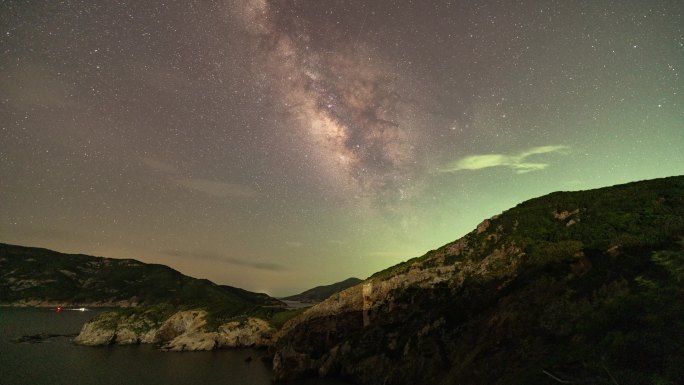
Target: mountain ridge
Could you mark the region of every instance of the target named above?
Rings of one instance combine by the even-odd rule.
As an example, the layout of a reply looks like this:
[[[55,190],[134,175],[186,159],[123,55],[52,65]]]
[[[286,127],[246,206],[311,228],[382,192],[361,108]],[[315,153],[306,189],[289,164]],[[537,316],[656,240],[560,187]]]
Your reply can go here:
[[[298,294],[280,298],[282,300],[296,301],[313,303],[321,301],[347,288],[355,285],[363,281],[362,279],[351,277],[342,281],[327,285],[320,285],[304,291]]]
[[[164,303],[179,306],[200,305],[219,302],[231,302],[237,307],[262,306],[284,306],[281,302],[263,293],[253,293],[246,290],[225,285],[218,285],[208,280],[189,277],[166,265],[142,262],[134,259],[119,259],[76,254],[67,254],[48,249],[0,243],[0,303],[4,305],[23,305],[50,304],[123,307],[153,305]]]

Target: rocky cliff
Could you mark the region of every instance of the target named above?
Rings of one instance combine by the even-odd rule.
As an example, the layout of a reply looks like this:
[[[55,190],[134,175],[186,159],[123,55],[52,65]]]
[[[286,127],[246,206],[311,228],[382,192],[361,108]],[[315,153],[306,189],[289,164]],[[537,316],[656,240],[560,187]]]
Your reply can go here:
[[[684,306],[680,298],[684,298],[684,177],[674,177],[581,192],[551,194],[524,203],[482,223],[464,237],[420,257],[380,272],[360,284],[333,296],[285,324],[272,348],[275,380],[287,380],[310,375],[340,377],[359,384],[494,384],[603,383],[607,384],[678,383],[684,378]]]
[[[245,318],[228,322],[213,328],[207,323],[208,313],[203,310],[188,310],[175,313],[163,321],[158,320],[158,311],[153,311],[136,314],[128,314],[116,312],[104,313],[84,325],[80,333],[73,341],[77,344],[91,346],[100,346],[116,344],[125,345],[147,343],[159,345],[162,350],[175,351],[186,351],[209,350],[221,348],[252,347],[264,347],[270,345],[274,334],[275,330],[268,322],[255,318]]]

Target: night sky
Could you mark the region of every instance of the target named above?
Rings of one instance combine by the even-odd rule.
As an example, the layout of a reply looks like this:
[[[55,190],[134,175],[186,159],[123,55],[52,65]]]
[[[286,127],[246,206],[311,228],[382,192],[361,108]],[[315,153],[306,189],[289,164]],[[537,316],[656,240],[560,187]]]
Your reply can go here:
[[[483,220],[527,199],[553,191],[585,189],[684,173],[684,3],[680,0],[550,1],[368,1],[334,0],[44,1],[0,1],[0,242],[167,264],[186,274],[278,296],[356,276],[361,278],[459,238]]]

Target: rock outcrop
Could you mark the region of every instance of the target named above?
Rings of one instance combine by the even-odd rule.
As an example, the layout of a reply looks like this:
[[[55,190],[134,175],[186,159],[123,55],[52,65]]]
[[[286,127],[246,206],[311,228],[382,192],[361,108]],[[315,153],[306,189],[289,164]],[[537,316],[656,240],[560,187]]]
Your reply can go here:
[[[207,313],[202,310],[194,310],[190,311],[182,311],[173,315],[162,324],[155,334],[155,343],[162,344],[161,349],[171,351],[187,351],[210,350],[217,348],[216,333],[205,331]]]
[[[75,344],[90,346],[99,346],[115,344],[122,345],[127,345],[143,343],[153,343],[158,325],[154,321],[150,319],[148,314],[141,314],[127,315],[114,312],[107,312],[101,314],[94,319],[84,324],[80,333],[74,340]]]
[[[219,326],[218,331],[217,342],[220,347],[259,347],[270,346],[275,333],[275,329],[269,325],[267,321],[255,318],[248,318],[241,321],[232,321]]]
[[[177,312],[162,322],[154,322],[149,314],[126,315],[115,312],[104,313],[84,325],[79,335],[74,339],[74,343],[82,345],[97,346],[116,344],[122,345],[146,343],[153,343],[159,345],[162,350],[173,351],[187,351],[210,350],[222,348],[249,347],[262,347],[269,346],[275,333],[275,329],[265,321],[254,318],[247,318],[226,323],[219,326],[214,330],[210,330],[207,321],[207,312],[203,310],[191,310]]]
[[[103,323],[88,322],[83,326],[81,331],[78,336],[75,336],[74,343],[81,345],[92,346],[100,346],[112,344],[115,339],[116,333],[116,329],[114,326],[106,325]]]

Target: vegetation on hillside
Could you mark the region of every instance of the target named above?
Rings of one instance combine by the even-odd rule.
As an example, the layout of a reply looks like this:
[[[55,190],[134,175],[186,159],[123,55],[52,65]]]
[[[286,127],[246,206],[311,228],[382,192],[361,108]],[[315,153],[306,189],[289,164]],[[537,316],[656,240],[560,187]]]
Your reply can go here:
[[[554,193],[528,201],[480,224],[478,228],[459,240],[373,275],[369,280],[378,281],[436,267],[453,267],[447,278],[433,285],[415,284],[397,287],[373,307],[373,319],[370,325],[344,329],[339,326],[342,315],[336,315],[334,340],[337,374],[359,383],[411,384],[416,382],[443,384],[539,384],[562,383],[589,384],[684,384],[684,189],[684,177],[671,177],[587,191]],[[291,340],[286,338],[279,344],[314,357],[323,357],[331,347],[327,328],[319,326],[321,340],[309,330],[315,325],[303,324],[303,335],[294,327]],[[299,337],[305,337],[306,344],[297,345]],[[359,317],[350,313],[350,321]]]
[[[164,265],[148,264],[130,259],[113,259],[60,253],[44,249],[0,244],[0,303],[9,304],[33,301],[37,303],[59,303],[73,305],[104,305],[115,306],[122,304],[140,309],[120,309],[120,313],[144,313],[149,318],[168,316],[173,311],[201,308],[207,308],[214,322],[243,315],[266,313],[265,308],[282,306],[281,302],[262,293],[256,293],[228,286],[215,284],[205,279],[197,279],[186,276]]]

